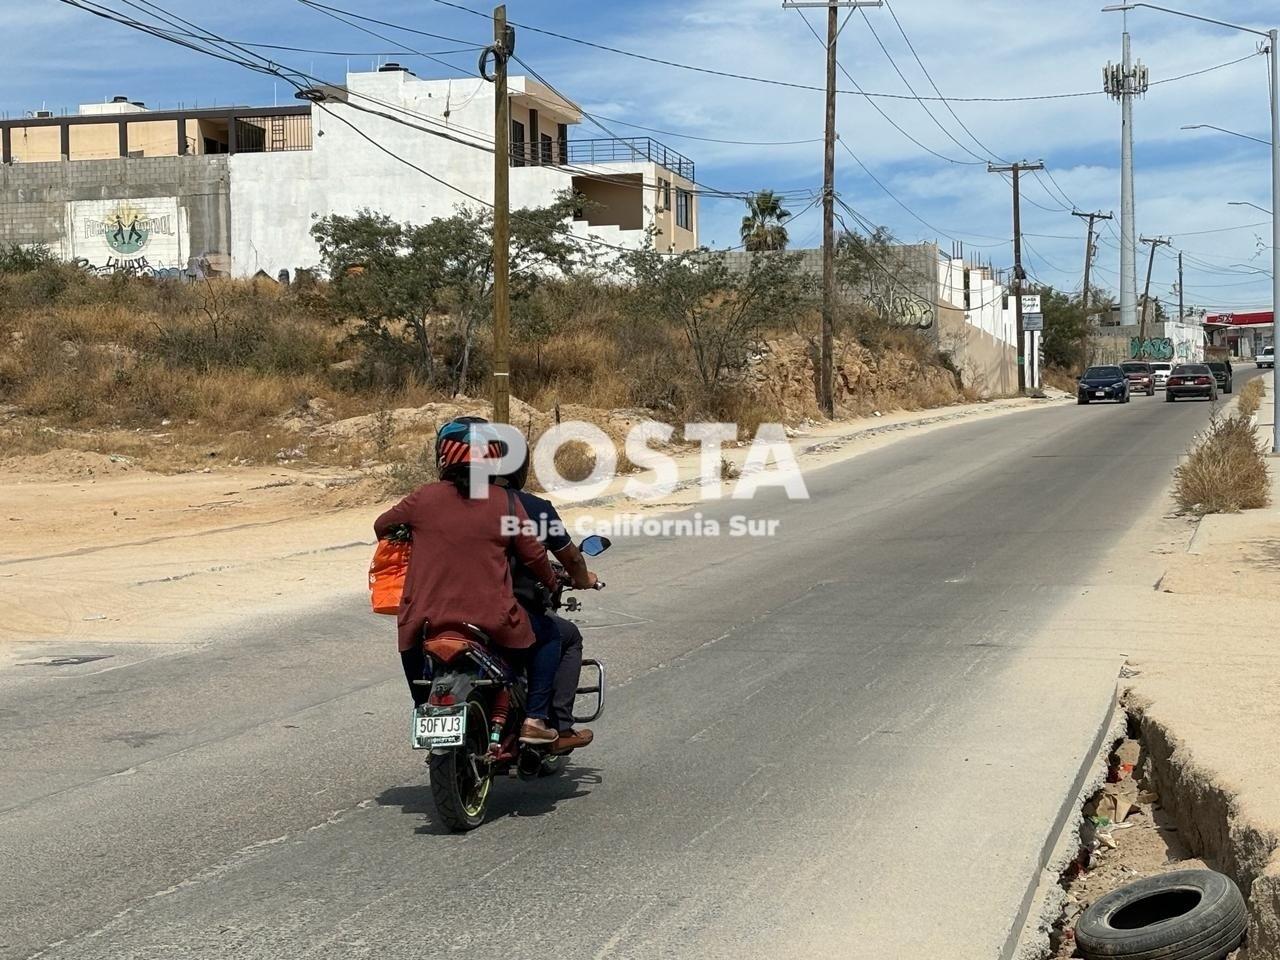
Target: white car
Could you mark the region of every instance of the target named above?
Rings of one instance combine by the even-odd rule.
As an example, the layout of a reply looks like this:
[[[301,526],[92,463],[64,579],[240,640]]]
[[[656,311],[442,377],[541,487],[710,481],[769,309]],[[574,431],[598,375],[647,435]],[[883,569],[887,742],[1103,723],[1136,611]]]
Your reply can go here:
[[[1150,366],[1154,374],[1155,384],[1155,389],[1165,389],[1168,378],[1172,369],[1172,364],[1168,362],[1151,362]]]
[[[1255,360],[1257,368],[1270,367],[1274,368],[1275,350],[1274,346],[1268,346],[1260,353],[1256,355]]]

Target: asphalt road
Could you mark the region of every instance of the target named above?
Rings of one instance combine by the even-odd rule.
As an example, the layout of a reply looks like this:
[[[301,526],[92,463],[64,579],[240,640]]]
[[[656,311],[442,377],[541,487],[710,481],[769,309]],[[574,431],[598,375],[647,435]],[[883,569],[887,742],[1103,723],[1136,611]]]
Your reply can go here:
[[[407,747],[407,706],[389,622],[364,613],[364,595],[311,598],[309,611],[155,658],[123,647],[107,660],[0,675],[0,956],[82,958],[475,957],[994,958],[1006,949],[1060,814],[1102,731],[1121,661],[1122,631],[1097,630],[1064,647],[1040,630],[1059,604],[1105,575],[1105,554],[1160,494],[1181,451],[1210,415],[1207,403],[1165,404],[1159,396],[1122,406],[1063,405],[935,430],[808,475],[811,501],[787,503],[777,495],[703,506],[709,519],[745,512],[782,521],[776,538],[624,539],[595,563],[610,589],[585,599],[588,650],[609,662],[612,690],[596,741],[559,779],[499,783],[489,824],[464,837],[445,832],[433,814],[422,758]]]

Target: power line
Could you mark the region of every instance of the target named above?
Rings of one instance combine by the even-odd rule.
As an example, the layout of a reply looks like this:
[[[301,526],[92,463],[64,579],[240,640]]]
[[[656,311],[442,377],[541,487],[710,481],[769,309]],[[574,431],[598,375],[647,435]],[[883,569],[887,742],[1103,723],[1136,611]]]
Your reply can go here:
[[[865,164],[842,139],[837,139],[840,145],[876,185],[911,216],[922,224],[940,235],[957,242],[966,242],[951,233],[938,227],[926,220],[918,214],[886,186]],[[1008,242],[1000,238],[983,237],[983,239],[995,239],[999,242],[988,244],[971,244],[978,247],[989,246],[989,247],[1002,246]],[[983,235],[969,235],[981,237]]]
[[[528,31],[611,53],[660,65],[721,77],[789,88],[823,92],[825,87],[726,71],[684,63],[638,53],[515,21],[507,21],[512,25]],[[1093,90],[1068,93],[1003,97],[917,97],[904,94],[874,92],[858,90],[836,90],[840,94],[861,96],[867,98],[905,100],[921,99],[940,102],[1006,103],[1072,99],[1105,95],[1105,91]],[[1245,57],[1151,83],[1168,83],[1190,78],[1238,64],[1259,55],[1255,53]],[[434,0],[436,3],[487,19],[489,15],[449,0]]]
[[[885,0],[885,6],[918,65],[934,91],[941,100],[944,106],[960,126],[979,148],[994,159],[1004,162],[1002,158],[983,143],[962,120],[945,97],[919,55],[888,0]]]
[[[937,118],[930,109],[927,103],[921,99],[879,36],[866,12],[865,8],[858,8],[869,31],[899,77],[922,109],[934,124],[956,145],[980,163],[985,163],[988,158],[978,154],[954,136]]]
[[[138,20],[120,15],[117,11],[109,11],[110,15],[93,10],[88,0],[60,0],[68,5],[78,7],[91,13],[194,50],[251,69],[279,77],[297,88],[301,93],[306,88],[283,73],[280,68],[268,61],[261,65],[235,58],[216,48],[212,50],[205,46],[185,42]],[[385,146],[346,118],[326,107],[322,101],[313,101],[316,108],[345,125],[375,148],[448,189],[482,206],[492,209],[494,205],[430,172]],[[551,230],[574,241],[626,253],[635,252],[630,248],[608,243],[593,236],[581,236],[563,228]],[[147,4],[203,34],[201,38],[214,43],[231,43],[153,4]],[[356,107],[364,112],[378,112]],[[393,117],[386,117],[396,122],[402,122]],[[482,150],[473,143],[468,145]],[[525,219],[513,214],[515,219]]]
[[[979,162],[955,159],[930,148],[907,131],[896,122],[871,98],[867,98],[867,102],[892,126],[913,143],[917,146],[936,157],[952,164],[963,165],[973,164]],[[796,8],[804,22],[819,44],[826,48],[826,43],[810,22],[802,9]],[[836,65],[849,81],[861,92],[857,82],[845,67],[837,61]],[[446,0],[437,0],[438,3]]]

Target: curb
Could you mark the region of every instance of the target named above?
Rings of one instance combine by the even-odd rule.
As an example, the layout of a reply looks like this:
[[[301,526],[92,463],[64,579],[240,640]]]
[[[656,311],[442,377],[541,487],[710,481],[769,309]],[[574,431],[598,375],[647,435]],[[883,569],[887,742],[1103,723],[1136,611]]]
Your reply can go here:
[[[1081,844],[1080,830],[1083,823],[1080,810],[1106,779],[1108,757],[1113,741],[1124,736],[1127,718],[1121,703],[1119,684],[1123,661],[1117,671],[1117,687],[1109,709],[1104,715],[1091,747],[1063,801],[1038,857],[1038,867],[1032,876],[1021,906],[1000,955],[1000,960],[1035,960],[1046,956],[1051,929],[1062,911],[1066,895],[1058,880],[1066,867],[1078,854]]]

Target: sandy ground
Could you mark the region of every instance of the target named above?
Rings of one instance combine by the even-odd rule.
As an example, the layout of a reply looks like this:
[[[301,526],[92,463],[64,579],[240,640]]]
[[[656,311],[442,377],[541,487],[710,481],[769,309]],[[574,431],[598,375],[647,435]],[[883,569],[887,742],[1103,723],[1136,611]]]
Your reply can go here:
[[[1120,847],[1096,876],[1089,873],[1071,893],[1082,903],[1137,876],[1200,865],[1185,859],[1197,855],[1233,877],[1251,903],[1249,959],[1280,958],[1280,730],[1280,480],[1280,461],[1272,461],[1273,505],[1267,509],[1195,519],[1174,516],[1172,501],[1165,501],[1135,525],[1133,535],[1114,554],[1108,576],[1064,610],[1055,628],[1063,645],[1087,643],[1088,635],[1119,630],[1128,638],[1128,657],[1121,692],[1131,715],[1139,721],[1160,804],[1132,818],[1135,826],[1114,835]],[[1271,437],[1270,382],[1258,422],[1259,436]]]
[[[74,452],[56,452],[0,464],[0,667],[62,652],[68,645],[110,643],[182,646],[229,629],[250,615],[296,615],[340,591],[362,591],[372,542],[371,522],[382,506],[374,483],[352,473],[268,468],[221,469],[171,476],[144,473],[122,458]],[[999,416],[1041,408],[1047,401],[1005,400],[826,424],[798,433],[790,443],[805,471],[877,448],[899,438],[979,417]],[[677,509],[699,500],[697,452],[678,457],[681,487],[661,502],[640,504],[622,497],[620,481],[592,504],[565,512],[566,521]],[[741,466],[747,449],[728,448],[724,457]]]

